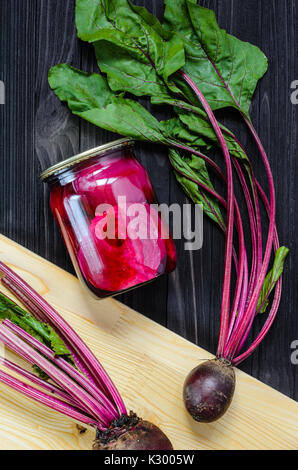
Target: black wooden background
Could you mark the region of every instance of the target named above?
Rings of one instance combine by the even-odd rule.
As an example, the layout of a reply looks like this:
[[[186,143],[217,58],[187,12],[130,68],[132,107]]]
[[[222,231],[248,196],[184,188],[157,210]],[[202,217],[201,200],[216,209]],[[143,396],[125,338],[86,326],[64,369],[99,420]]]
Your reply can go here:
[[[47,189],[38,181],[41,170],[62,159],[112,139],[112,135],[77,119],[54,97],[47,84],[47,74],[50,66],[64,61],[89,71],[95,68],[93,53],[89,47],[77,40],[74,22],[74,0],[0,0],[1,24],[0,80],[6,83],[6,104],[0,108],[0,232],[62,267],[72,272],[71,264],[49,210]],[[298,256],[296,240],[298,225],[296,205],[298,196],[297,137],[298,107],[290,102],[290,83],[298,78],[297,50],[298,44],[298,0],[200,0],[200,5],[215,9],[221,26],[240,38],[252,42],[261,47],[269,58],[269,72],[260,84],[253,103],[252,115],[271,160],[277,190],[277,217],[281,241],[292,250],[284,278],[283,298],[278,318],[270,334],[255,354],[241,366],[244,370],[293,398],[298,400],[298,366],[290,365],[291,342],[298,339],[298,296],[297,292]],[[205,219],[203,250],[196,252],[184,252],[183,241],[176,243],[180,260],[175,274],[160,279],[148,286],[124,295],[120,300],[179,334],[215,353],[219,326],[219,316],[224,244],[222,234]],[[165,203],[186,202],[186,198],[178,186],[169,168],[166,149],[138,144],[137,154],[149,172],[160,201]],[[139,0],[138,4],[145,5],[160,17],[163,11],[163,0]],[[255,151],[254,158],[258,176],[264,173]],[[241,128],[241,140],[247,141],[246,132]],[[160,116],[164,117],[164,110],[159,110]]]

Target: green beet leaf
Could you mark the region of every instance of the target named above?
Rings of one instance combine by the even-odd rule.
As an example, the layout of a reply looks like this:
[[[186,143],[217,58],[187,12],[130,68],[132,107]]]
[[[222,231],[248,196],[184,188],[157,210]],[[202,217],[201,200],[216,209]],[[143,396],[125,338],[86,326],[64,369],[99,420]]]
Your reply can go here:
[[[212,126],[211,126],[206,114],[203,111],[202,114],[191,114],[180,109],[177,110],[180,119],[182,122],[190,132],[203,138],[207,140],[211,144],[221,148],[218,139]],[[240,159],[249,167],[249,162],[247,157],[245,153],[241,147],[237,142],[232,134],[230,135],[226,133],[225,138],[230,154]],[[222,125],[221,126],[222,131],[228,130]]]
[[[278,280],[282,274],[284,269],[284,264],[289,252],[289,249],[285,247],[281,247],[276,251],[273,267],[269,272],[266,277],[262,288],[258,302],[257,308],[257,312],[261,314],[266,312],[267,308],[269,304],[269,297],[273,290]]]
[[[106,80],[102,75],[96,74],[88,74],[65,64],[61,64],[52,68],[49,73],[49,82],[51,87],[61,101],[66,101],[69,107],[73,113],[98,126],[107,130],[140,140],[154,142],[167,143],[160,129],[159,121],[152,116],[142,105],[135,101],[123,97],[123,93],[118,95],[110,90]]]
[[[206,138],[202,137],[198,134],[195,134],[191,129],[187,128],[179,118],[173,118],[166,121],[162,121],[160,124],[162,128],[164,136],[171,142],[181,143],[187,146],[191,146],[192,148],[202,152],[202,153],[207,151],[211,149],[211,145],[207,142]]]
[[[136,6],[127,0],[77,0],[76,7],[76,23],[79,37],[84,40],[93,43],[100,69],[107,74],[108,82],[113,91],[128,91],[137,96],[168,96],[168,87],[174,91],[178,91],[169,78],[184,65],[185,61],[183,41],[176,35],[165,31],[160,24],[156,17],[149,13],[145,8]]]
[[[196,183],[187,179],[190,177],[213,189],[213,186],[208,174],[204,160],[194,155],[189,156],[187,155],[183,155],[174,149],[170,149],[170,160],[175,170],[175,175],[177,180],[181,185],[188,196],[194,203],[202,205],[205,214],[212,220],[224,228],[224,222],[217,201],[204,191],[200,189]]]
[[[8,319],[13,323],[50,348],[56,356],[63,356],[71,363],[73,363],[73,359],[70,352],[67,348],[64,342],[54,330],[51,326],[38,320],[29,313],[21,308],[13,301],[0,292],[0,319],[4,320]]]
[[[249,43],[241,41],[220,28],[213,11],[199,6],[195,0],[165,0],[166,5],[164,26],[168,30],[173,30],[183,38],[186,56],[186,63],[183,69],[192,79],[201,90],[205,96],[213,110],[229,107],[233,107],[241,111],[244,115],[248,116],[252,98],[258,82],[266,72],[268,66],[266,57],[260,49]],[[177,85],[186,89],[181,80],[177,78]],[[198,103],[196,99],[192,94],[192,102]]]

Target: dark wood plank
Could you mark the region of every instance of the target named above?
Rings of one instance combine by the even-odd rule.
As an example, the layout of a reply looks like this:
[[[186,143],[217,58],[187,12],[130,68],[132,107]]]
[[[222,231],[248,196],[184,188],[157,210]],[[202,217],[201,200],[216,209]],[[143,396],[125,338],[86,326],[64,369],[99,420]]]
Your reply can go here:
[[[47,188],[38,181],[40,171],[50,165],[73,154],[112,139],[112,135],[77,119],[57,100],[48,87],[47,74],[50,67],[58,62],[68,62],[90,72],[96,68],[92,49],[77,40],[74,24],[74,0],[0,0],[1,13],[0,24],[1,45],[0,78],[6,84],[6,105],[0,107],[0,178],[0,228],[1,232],[64,268],[73,271],[71,264],[49,210]],[[298,228],[296,201],[298,196],[297,181],[297,107],[290,103],[290,83],[298,77],[297,46],[297,0],[249,0],[242,2],[231,0],[201,0],[199,4],[216,10],[221,26],[240,38],[254,43],[262,48],[269,58],[269,71],[259,87],[253,103],[252,115],[269,155],[276,183],[277,199],[277,215],[281,241],[292,249],[284,279],[284,292],[278,318],[270,334],[253,357],[243,364],[243,369],[293,398],[298,399],[298,367],[290,364],[290,344],[298,338],[298,323],[296,317],[298,302],[297,292],[298,260],[295,235]],[[146,287],[120,297],[122,301],[194,342],[215,352],[218,335],[222,272],[224,245],[222,234],[205,219],[203,249],[197,252],[184,252],[184,240],[177,241],[179,267],[174,274],[160,279]],[[184,203],[188,201],[170,171],[165,148],[137,145],[136,153],[149,172],[161,203]],[[233,114],[229,120],[243,142],[248,144],[258,175],[262,180],[264,173],[260,159],[243,126],[239,126]],[[163,10],[163,0],[138,0],[137,4],[146,6],[161,18]],[[159,109],[159,116],[164,119],[166,110]]]
[[[31,248],[39,250],[40,213],[41,213],[39,188],[37,182],[39,167],[38,161],[35,157],[34,135],[35,121],[35,91],[34,86],[36,63],[36,35],[31,33],[35,30],[36,15],[34,1],[30,0],[26,3],[26,9],[21,1],[12,0],[11,2],[1,2],[1,23],[0,32],[1,36],[0,75],[5,84],[6,100],[5,105],[0,106],[0,147],[1,157],[0,214],[0,231]]]

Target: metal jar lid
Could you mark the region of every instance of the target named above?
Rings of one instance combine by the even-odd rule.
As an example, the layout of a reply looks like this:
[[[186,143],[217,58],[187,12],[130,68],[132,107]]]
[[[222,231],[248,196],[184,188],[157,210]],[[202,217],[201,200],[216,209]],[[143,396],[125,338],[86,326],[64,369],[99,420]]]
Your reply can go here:
[[[134,139],[128,138],[124,138],[107,143],[74,156],[56,164],[43,172],[40,177],[42,181],[46,181],[50,177],[58,173],[90,158],[102,155],[108,152],[125,147],[130,147],[134,145]]]

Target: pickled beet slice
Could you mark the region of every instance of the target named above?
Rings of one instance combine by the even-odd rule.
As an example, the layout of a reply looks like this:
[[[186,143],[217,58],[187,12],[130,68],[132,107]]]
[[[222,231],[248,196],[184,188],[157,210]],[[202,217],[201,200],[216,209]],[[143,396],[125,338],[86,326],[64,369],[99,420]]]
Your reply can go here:
[[[136,218],[127,216],[123,210],[115,206],[101,215],[97,215],[90,224],[89,233],[93,242],[92,247],[96,249],[96,256],[93,248],[90,252],[90,240],[82,242],[78,257],[81,270],[87,281],[97,288],[109,291],[119,291],[150,280],[157,276],[159,271],[164,272],[167,257],[166,240],[161,239],[162,223],[157,213],[152,215],[153,210],[148,204],[143,204],[146,214],[141,210],[137,217],[137,230],[147,234],[148,239],[133,239],[123,232],[123,220],[129,228],[130,236],[135,236],[133,228],[130,223]],[[152,231],[156,233],[156,239],[149,239],[150,224],[155,224]],[[115,223],[113,226],[112,219],[115,213]],[[111,232],[104,238],[109,227]],[[127,210],[132,206],[128,204]],[[115,235],[113,232],[115,224]]]
[[[98,205],[108,202],[114,205],[118,204],[118,197],[125,195],[128,203],[142,203],[148,200],[153,202],[154,194],[152,186],[146,171],[140,163],[135,160],[128,157],[124,159],[117,156],[113,157],[104,157],[98,162],[94,164],[91,172],[90,168],[82,169],[74,182],[74,188],[77,194],[84,194],[88,199],[90,204],[95,212]]]

